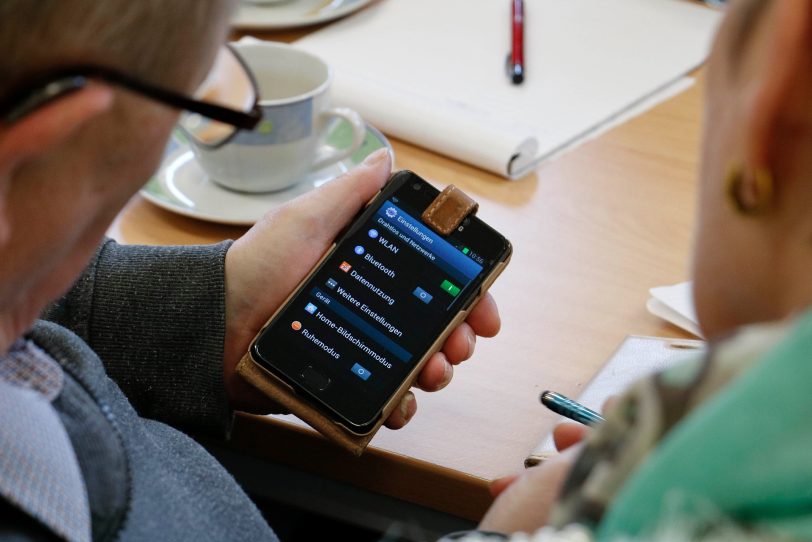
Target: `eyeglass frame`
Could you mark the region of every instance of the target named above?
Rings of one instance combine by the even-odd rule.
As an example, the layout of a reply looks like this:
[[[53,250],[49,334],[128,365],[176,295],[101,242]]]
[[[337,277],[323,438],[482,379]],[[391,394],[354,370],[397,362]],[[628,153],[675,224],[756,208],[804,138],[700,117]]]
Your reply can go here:
[[[230,51],[242,67],[254,90],[254,103],[249,111],[241,111],[209,102],[192,98],[178,92],[138,80],[116,69],[98,65],[79,65],[57,69],[41,76],[12,92],[7,99],[0,102],[0,121],[6,124],[13,123],[51,102],[86,87],[90,80],[97,79],[126,89],[173,108],[198,114],[212,120],[233,126],[236,130],[221,141],[214,144],[198,143],[211,148],[216,148],[225,144],[241,130],[253,130],[262,119],[262,112],[259,106],[259,94],[257,82],[252,72],[243,59],[230,44],[222,46]]]

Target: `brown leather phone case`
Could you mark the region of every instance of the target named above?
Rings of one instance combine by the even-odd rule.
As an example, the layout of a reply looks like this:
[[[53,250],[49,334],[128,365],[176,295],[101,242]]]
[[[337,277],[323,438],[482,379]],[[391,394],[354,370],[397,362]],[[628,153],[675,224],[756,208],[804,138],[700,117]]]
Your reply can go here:
[[[241,377],[261,392],[278,403],[329,439],[359,457],[381,426],[398,404],[404,393],[411,387],[412,379],[407,379],[394,394],[384,407],[381,417],[372,430],[363,435],[356,434],[328,417],[306,400],[295,393],[291,387],[254,360],[249,351],[239,363],[236,370]],[[449,185],[423,213],[422,218],[429,226],[442,235],[448,235],[469,215],[476,212],[478,206],[476,202],[456,187]],[[415,376],[426,361],[441,348],[451,331],[467,317],[468,309],[458,314],[415,367],[411,375]],[[482,286],[480,296],[484,294],[508,262],[506,260],[497,266]],[[284,307],[299,288],[279,307]],[[314,268],[318,267],[331,251],[330,250]],[[469,309],[475,305],[479,298],[469,304]],[[269,323],[276,315],[269,318]]]

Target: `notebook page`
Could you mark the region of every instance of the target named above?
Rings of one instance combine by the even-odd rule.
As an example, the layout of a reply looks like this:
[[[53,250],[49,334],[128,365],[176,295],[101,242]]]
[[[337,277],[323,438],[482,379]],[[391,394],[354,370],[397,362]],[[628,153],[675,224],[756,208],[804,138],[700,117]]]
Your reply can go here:
[[[683,77],[705,60],[720,13],[692,2],[674,0],[525,0],[527,17],[525,32],[526,79],[523,85],[512,85],[504,72],[505,60],[510,42],[510,2],[498,0],[381,0],[359,13],[299,40],[296,45],[324,57],[335,70],[334,102],[356,108],[367,120],[392,135],[503,175],[515,177],[530,170],[547,157]]]
[[[622,393],[629,385],[646,376],[673,366],[702,351],[705,345],[704,341],[637,336],[628,336],[612,356],[589,383],[579,397],[575,398],[579,403],[599,412],[607,398]],[[528,456],[525,461],[526,466],[532,466],[557,453],[551,435],[547,435]],[[567,421],[563,416],[560,421]]]

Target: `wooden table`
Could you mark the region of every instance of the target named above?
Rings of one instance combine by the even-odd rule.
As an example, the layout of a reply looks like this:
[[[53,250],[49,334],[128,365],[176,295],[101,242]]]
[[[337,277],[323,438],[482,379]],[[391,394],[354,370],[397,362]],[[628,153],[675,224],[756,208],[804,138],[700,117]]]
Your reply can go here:
[[[681,332],[645,312],[648,288],[682,281],[688,278],[702,99],[701,82],[697,86],[553,162],[542,165],[536,172],[519,181],[509,181],[395,139],[396,168],[409,168],[440,185],[454,183],[481,202],[479,215],[506,235],[516,248],[513,261],[492,289],[503,319],[503,330],[496,338],[478,341],[475,357],[457,368],[452,384],[434,395],[418,392],[418,415],[403,431],[382,430],[362,459],[350,458],[300,425],[285,419],[241,416],[235,426],[231,447],[241,454],[286,465],[360,488],[472,520],[478,520],[489,505],[488,484],[492,479],[521,469],[525,456],[552,427],[557,418],[538,404],[538,393],[547,387],[575,397],[627,334],[683,337]],[[212,242],[239,236],[244,230],[192,220],[166,212],[136,196],[122,212],[110,232],[123,243],[178,244]],[[296,34],[277,34],[262,37],[288,41]]]

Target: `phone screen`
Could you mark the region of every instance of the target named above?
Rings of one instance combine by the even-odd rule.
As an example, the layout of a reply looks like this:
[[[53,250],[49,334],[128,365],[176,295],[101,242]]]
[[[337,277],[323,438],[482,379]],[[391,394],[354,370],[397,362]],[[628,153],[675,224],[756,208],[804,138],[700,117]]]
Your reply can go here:
[[[418,218],[439,192],[410,172],[408,178],[391,183],[349,229],[327,258],[260,336],[254,347],[255,358],[296,388],[310,396],[349,425],[358,428],[375,422],[383,406],[459,311],[477,296],[480,284],[497,263],[506,257],[510,245],[503,237],[475,218],[449,238],[439,235]]]

